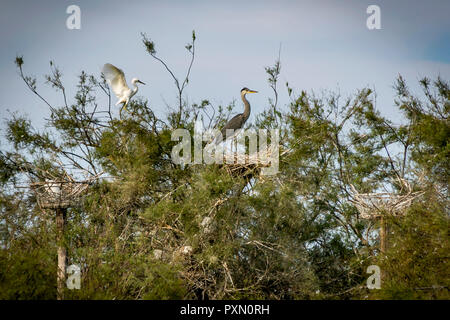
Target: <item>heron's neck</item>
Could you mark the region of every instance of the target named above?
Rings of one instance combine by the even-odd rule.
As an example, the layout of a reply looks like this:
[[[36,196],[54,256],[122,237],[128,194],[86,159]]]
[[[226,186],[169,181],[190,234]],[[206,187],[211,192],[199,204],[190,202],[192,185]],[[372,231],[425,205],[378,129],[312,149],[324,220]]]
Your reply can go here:
[[[137,84],[133,82],[134,88],[132,92],[132,96],[133,96],[138,92],[138,88]]]
[[[244,104],[244,111],[243,115],[246,121],[246,118],[247,120],[250,114],[250,105],[247,99],[246,98],[245,94],[241,94],[241,97]]]

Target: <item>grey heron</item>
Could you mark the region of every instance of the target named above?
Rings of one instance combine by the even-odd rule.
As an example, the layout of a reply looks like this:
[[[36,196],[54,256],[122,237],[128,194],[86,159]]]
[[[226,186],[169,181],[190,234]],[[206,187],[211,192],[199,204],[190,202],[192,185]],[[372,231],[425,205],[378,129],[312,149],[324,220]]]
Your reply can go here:
[[[245,87],[241,91],[241,98],[244,104],[244,112],[239,114],[235,116],[225,124],[225,125],[222,129],[220,134],[216,136],[213,142],[216,145],[220,144],[223,141],[236,136],[243,127],[248,118],[249,118],[251,109],[250,108],[250,104],[246,98],[246,94],[251,93],[257,93],[257,91],[251,90]],[[227,137],[226,134],[227,129],[232,129],[235,131],[231,137]]]
[[[123,109],[125,109],[129,102],[132,97],[138,92],[138,88],[137,83],[144,84],[145,86],[145,83],[134,77],[131,81],[135,89],[130,89],[127,84],[124,73],[122,70],[109,63],[106,63],[103,68],[102,71],[109,85],[119,100],[115,105],[124,104],[120,110],[120,116]]]

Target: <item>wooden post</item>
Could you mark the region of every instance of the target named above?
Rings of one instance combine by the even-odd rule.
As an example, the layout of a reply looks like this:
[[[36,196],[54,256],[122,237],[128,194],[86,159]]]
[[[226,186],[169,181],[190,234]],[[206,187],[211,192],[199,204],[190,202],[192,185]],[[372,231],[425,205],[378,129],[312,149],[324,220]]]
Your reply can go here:
[[[57,245],[58,247],[57,252],[58,258],[57,281],[57,300],[64,300],[64,290],[66,274],[66,265],[67,253],[64,241],[64,230],[66,221],[66,217],[67,209],[59,207],[56,210],[56,216],[57,238]]]
[[[380,252],[384,255],[386,252],[387,247],[386,246],[386,222],[383,215],[381,215],[380,222]]]
[[[387,222],[383,214],[382,214],[380,218],[380,231],[379,235],[380,241],[380,252],[383,259],[385,258],[386,253],[388,246],[388,227]],[[386,278],[386,274],[384,270],[382,268],[380,276],[382,285]]]

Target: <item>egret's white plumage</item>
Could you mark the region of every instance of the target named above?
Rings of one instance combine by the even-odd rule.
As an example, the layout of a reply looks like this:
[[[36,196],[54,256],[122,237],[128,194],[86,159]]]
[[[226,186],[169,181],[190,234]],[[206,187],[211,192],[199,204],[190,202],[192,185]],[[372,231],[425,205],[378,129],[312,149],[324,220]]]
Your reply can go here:
[[[59,196],[61,192],[61,183],[58,182],[54,180],[46,180],[45,187],[46,190],[48,194],[50,194],[54,196]]]
[[[146,84],[134,77],[131,81],[135,89],[130,89],[127,85],[124,72],[120,69],[111,64],[107,63],[104,66],[102,71],[108,83],[112,90],[119,100],[115,105],[124,104],[120,111],[121,112],[123,108],[127,109],[126,108],[131,98],[137,93],[138,89],[137,83]]]

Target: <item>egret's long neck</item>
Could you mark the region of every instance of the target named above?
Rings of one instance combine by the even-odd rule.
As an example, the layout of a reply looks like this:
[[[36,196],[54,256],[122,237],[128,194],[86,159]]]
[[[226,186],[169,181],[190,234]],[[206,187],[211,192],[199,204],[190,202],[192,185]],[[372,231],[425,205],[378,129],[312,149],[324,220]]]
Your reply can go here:
[[[132,92],[133,97],[138,91],[138,87],[136,83],[134,82],[133,81],[134,88]]]
[[[247,120],[250,114],[250,105],[247,99],[246,98],[245,93],[241,93],[241,98],[244,104],[244,111],[243,115],[245,120]]]

